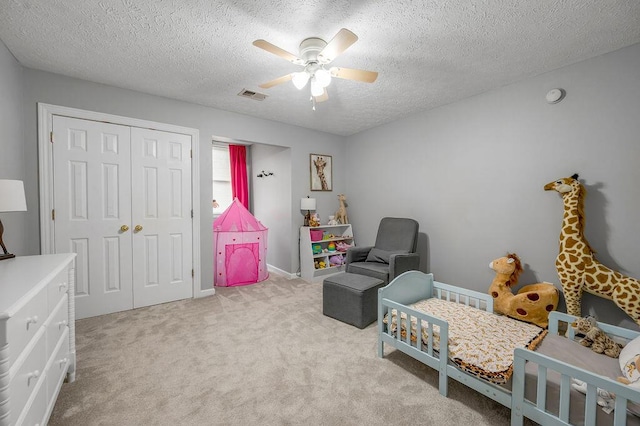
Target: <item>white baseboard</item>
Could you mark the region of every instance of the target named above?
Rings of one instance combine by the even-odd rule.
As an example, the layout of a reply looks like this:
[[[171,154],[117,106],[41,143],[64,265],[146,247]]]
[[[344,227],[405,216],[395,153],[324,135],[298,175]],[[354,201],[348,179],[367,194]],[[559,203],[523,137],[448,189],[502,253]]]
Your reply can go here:
[[[289,279],[292,279],[299,278],[297,274],[293,274],[283,270],[271,265],[267,264],[268,269],[269,273],[273,273],[278,275],[283,276]]]
[[[199,298],[211,296],[215,294],[215,288],[209,288],[211,289],[206,289],[202,290],[202,288],[196,295],[195,293],[194,298]]]

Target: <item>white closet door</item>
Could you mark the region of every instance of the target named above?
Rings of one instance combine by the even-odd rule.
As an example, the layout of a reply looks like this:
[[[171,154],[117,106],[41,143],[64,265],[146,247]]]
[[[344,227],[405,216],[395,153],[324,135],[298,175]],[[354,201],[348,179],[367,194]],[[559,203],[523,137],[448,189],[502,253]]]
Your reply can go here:
[[[192,261],[191,174],[191,136],[139,128],[132,128],[132,204],[134,308],[192,297],[193,293]]]
[[[54,200],[55,217],[54,226],[56,252],[77,252],[75,261],[76,317],[81,318],[130,309],[133,307],[132,290],[132,230],[123,228],[131,225],[130,127],[125,126],[54,116],[53,121],[54,142],[53,146]]]

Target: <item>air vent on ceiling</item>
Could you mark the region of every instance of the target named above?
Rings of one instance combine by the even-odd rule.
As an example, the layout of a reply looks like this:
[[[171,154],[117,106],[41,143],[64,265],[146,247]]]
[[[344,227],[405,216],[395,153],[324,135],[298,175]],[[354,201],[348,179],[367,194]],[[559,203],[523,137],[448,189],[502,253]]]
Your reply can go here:
[[[264,100],[267,96],[267,95],[253,91],[245,89],[244,89],[239,93],[238,94],[239,96],[248,98],[260,101]]]

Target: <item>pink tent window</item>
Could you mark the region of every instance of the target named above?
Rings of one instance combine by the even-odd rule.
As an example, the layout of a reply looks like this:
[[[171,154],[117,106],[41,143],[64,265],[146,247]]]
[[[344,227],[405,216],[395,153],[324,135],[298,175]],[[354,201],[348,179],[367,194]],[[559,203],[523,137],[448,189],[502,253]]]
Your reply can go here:
[[[267,248],[267,228],[258,221],[244,206],[236,197],[231,204],[213,223],[214,243],[214,286],[237,286],[251,284],[266,280],[268,276],[266,260]]]

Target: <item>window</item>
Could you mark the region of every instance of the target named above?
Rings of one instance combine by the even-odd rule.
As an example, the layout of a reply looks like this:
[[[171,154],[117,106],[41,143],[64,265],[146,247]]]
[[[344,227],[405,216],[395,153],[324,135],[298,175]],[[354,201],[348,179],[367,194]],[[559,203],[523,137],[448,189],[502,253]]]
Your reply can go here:
[[[231,182],[230,163],[228,146],[226,144],[214,143],[212,147],[212,209],[214,216],[220,215],[228,208],[232,201],[232,191]]]

